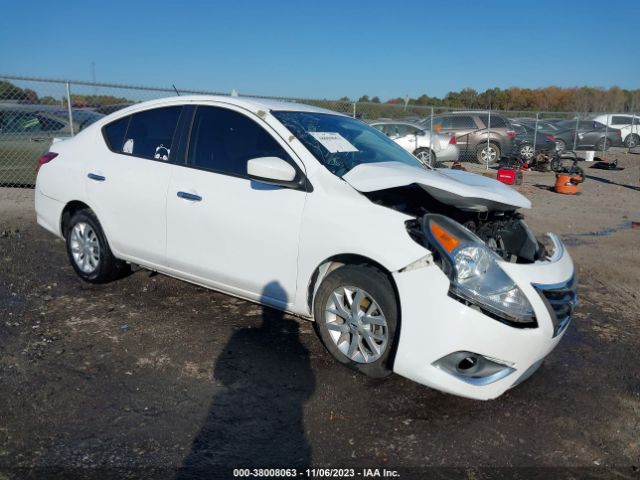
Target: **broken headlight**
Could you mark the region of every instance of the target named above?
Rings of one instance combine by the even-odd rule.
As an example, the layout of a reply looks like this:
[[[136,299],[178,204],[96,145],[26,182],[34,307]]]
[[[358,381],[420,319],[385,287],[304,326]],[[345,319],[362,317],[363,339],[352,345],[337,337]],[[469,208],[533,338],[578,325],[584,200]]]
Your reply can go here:
[[[522,326],[531,326],[536,323],[532,307],[522,291],[502,269],[498,263],[503,260],[472,232],[450,218],[435,214],[428,214],[423,217],[422,229],[430,245],[434,247],[441,260],[441,267],[451,280],[450,294],[461,301],[478,307],[482,310],[502,320]]]

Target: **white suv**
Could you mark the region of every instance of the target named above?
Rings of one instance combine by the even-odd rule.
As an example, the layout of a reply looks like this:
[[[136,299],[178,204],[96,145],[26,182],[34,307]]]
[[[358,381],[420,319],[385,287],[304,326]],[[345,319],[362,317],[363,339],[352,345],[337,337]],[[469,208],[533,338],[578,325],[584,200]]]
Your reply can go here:
[[[595,117],[592,119],[610,127],[621,130],[621,135],[625,146],[631,148],[640,144],[640,115],[624,114],[604,114]]]
[[[327,350],[340,362],[375,378],[394,372],[443,391],[478,399],[494,399],[532,374],[565,333],[576,301],[573,262],[560,240],[552,234],[538,241],[515,210],[530,207],[530,202],[509,186],[462,170],[431,170],[379,131],[358,120],[326,110],[298,104],[231,97],[192,96],[158,100],[134,105],[100,120],[71,139],[58,142],[39,162],[35,202],[38,223],[66,241],[67,255],[76,273],[87,282],[106,282],[124,275],[132,264],[279,309],[315,322],[316,329]]]

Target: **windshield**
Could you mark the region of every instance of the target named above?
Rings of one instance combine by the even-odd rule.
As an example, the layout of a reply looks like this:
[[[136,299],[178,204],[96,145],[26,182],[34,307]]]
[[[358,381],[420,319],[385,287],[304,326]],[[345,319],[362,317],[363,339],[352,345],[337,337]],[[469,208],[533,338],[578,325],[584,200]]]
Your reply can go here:
[[[394,161],[410,165],[425,168],[420,161],[382,133],[358,120],[338,115],[310,112],[272,111],[273,115],[290,130],[321,163],[334,174],[341,177],[358,165],[362,164]]]

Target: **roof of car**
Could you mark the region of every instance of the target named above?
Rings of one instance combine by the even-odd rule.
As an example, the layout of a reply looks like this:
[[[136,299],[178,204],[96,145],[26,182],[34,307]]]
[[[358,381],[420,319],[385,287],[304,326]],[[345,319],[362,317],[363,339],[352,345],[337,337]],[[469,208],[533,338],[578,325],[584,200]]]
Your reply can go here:
[[[274,99],[237,96],[191,95],[186,95],[182,96],[178,96],[162,98],[132,105],[117,112],[118,114],[133,110],[137,110],[140,106],[149,107],[170,104],[198,103],[207,102],[216,102],[225,103],[247,109],[255,113],[262,111],[291,111],[306,112],[325,113],[337,115],[343,115],[338,112],[306,104]]]

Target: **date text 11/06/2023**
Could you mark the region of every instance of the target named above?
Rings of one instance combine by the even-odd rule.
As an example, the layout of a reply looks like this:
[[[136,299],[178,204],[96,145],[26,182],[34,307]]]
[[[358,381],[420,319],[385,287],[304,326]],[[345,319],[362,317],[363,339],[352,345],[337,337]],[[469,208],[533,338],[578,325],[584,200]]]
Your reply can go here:
[[[319,478],[394,478],[400,477],[399,471],[383,468],[364,468],[360,469],[346,468],[315,468],[305,469],[285,468],[247,469],[239,468],[233,470],[233,474],[234,478],[250,477],[257,478],[293,478],[297,477],[314,479]]]

